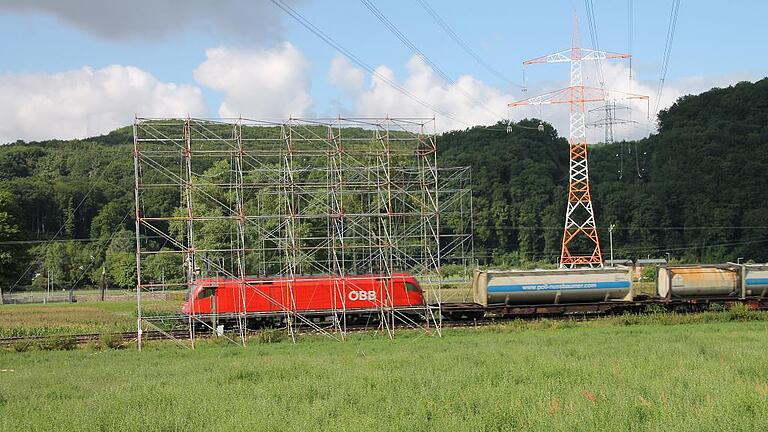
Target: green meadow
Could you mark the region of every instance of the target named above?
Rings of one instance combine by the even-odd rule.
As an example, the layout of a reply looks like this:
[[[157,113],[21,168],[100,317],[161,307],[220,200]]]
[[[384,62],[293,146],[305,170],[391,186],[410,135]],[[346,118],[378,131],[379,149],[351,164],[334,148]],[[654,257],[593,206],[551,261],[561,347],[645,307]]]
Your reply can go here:
[[[521,430],[562,431],[585,430],[681,431],[768,430],[768,321],[764,312],[728,311],[690,315],[663,314],[604,318],[589,322],[555,321],[514,322],[475,329],[446,329],[441,338],[413,331],[400,331],[394,340],[373,333],[355,334],[342,343],[318,336],[305,336],[295,344],[287,340],[275,343],[250,343],[244,348],[221,341],[200,341],[194,351],[166,342],[152,342],[140,353],[134,347],[102,350],[92,346],[69,351],[0,351],[0,430],[104,431],[109,430],[148,431],[218,430],[225,431],[375,431],[474,431]]]

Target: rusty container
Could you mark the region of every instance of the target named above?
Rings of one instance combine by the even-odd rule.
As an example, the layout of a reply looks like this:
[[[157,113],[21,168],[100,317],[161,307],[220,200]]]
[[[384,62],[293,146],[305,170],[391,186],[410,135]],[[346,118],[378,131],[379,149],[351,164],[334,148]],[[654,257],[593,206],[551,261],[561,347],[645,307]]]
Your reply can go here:
[[[659,267],[657,277],[657,294],[663,298],[719,297],[739,296],[741,289],[740,278],[740,269],[734,266],[712,265],[695,265],[693,266],[667,266]]]

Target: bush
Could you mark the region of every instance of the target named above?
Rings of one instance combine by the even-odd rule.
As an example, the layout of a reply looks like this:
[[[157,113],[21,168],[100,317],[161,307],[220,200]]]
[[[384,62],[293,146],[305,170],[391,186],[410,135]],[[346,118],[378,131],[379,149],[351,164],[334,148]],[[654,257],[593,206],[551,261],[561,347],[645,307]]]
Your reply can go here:
[[[727,309],[726,308],[723,304],[719,303],[710,303],[707,309],[708,311],[719,312],[724,311]]]
[[[264,329],[259,331],[257,335],[257,341],[260,343],[276,343],[281,341],[285,339],[286,337],[285,331],[281,329]]]
[[[644,309],[645,313],[652,314],[664,313],[667,312],[665,308],[661,305],[657,304],[653,304],[649,305],[646,305]]]
[[[748,306],[742,303],[735,303],[731,305],[728,311],[729,316],[731,321],[746,321],[757,318],[759,316],[759,312],[749,308]]]
[[[125,341],[122,335],[118,334],[108,333],[100,335],[99,342],[99,346],[103,349],[120,349],[124,347]]]
[[[67,336],[55,336],[41,341],[39,344],[40,349],[45,350],[74,350],[77,346],[77,342],[74,338]]]
[[[29,340],[23,339],[25,340],[20,340],[15,342],[11,345],[11,349],[16,352],[25,352],[30,350],[33,346],[32,342]]]

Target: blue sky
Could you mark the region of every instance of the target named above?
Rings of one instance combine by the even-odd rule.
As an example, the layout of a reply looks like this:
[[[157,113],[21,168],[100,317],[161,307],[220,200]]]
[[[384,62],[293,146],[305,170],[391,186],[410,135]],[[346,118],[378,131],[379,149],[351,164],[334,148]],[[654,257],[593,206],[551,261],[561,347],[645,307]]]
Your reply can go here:
[[[93,1],[5,0],[0,8],[0,96],[9,103],[0,113],[12,119],[24,112],[36,112],[53,127],[0,126],[0,143],[20,138],[72,137],[106,131],[118,124],[127,124],[141,109],[162,115],[184,115],[185,103],[193,114],[238,113],[249,117],[320,116],[343,114],[375,115],[378,106],[388,114],[434,114],[406,98],[397,99],[389,93],[371,91],[371,77],[339,58],[339,54],[269,2],[223,1],[210,6],[201,1],[183,2],[141,0],[91,8]],[[684,1],[681,6],[665,90],[664,106],[682,94],[765,76],[768,70],[762,55],[768,31],[763,21],[768,14],[768,1],[742,1],[728,6],[716,1]],[[514,2],[506,1],[473,2],[428,0],[431,5],[483,59],[512,80],[521,81],[521,61],[569,46],[573,11],[580,17],[583,46],[591,46],[583,1]],[[414,65],[413,55],[358,0],[320,1],[305,0],[291,3],[303,15],[373,67],[385,66],[398,81],[432,104],[458,114],[472,123],[489,123],[496,120],[470,108],[474,102],[456,95],[450,84],[426,75],[429,71]],[[484,69],[456,45],[415,0],[372,1],[416,45],[451,78],[471,77],[462,94],[468,92],[505,115],[504,100],[522,98],[521,93]],[[633,67],[638,81],[633,89],[656,90],[672,0],[634,1]],[[594,0],[595,20],[601,49],[626,52],[628,48],[628,1]],[[566,85],[567,65],[550,65],[531,68],[527,71],[530,94]],[[128,75],[157,80],[124,90],[116,89],[116,65],[133,68]],[[298,92],[285,82],[270,82],[275,70],[288,70]],[[334,60],[341,77],[363,77],[352,87],[346,80],[329,76]],[[105,71],[100,78],[85,74],[60,75],[86,68]],[[269,54],[275,68],[268,72],[258,70]],[[29,101],[47,99],[44,109],[36,109]],[[211,48],[220,48],[218,63],[209,57]],[[62,103],[80,106],[67,116]],[[561,113],[548,112],[555,124],[562,121]],[[626,73],[626,69],[616,69],[616,85]],[[76,123],[83,115],[89,119],[85,128]],[[89,87],[86,96],[78,96],[81,87]],[[444,129],[461,126],[444,121]],[[153,19],[140,18],[152,13]]]

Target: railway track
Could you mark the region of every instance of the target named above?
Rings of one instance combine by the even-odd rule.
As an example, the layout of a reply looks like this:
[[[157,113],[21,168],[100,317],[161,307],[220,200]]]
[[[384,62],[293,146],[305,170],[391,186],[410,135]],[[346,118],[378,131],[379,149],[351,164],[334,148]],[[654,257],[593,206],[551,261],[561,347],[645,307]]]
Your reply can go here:
[[[441,328],[456,328],[481,327],[521,319],[528,320],[544,318],[552,320],[571,320],[584,321],[627,312],[638,314],[648,313],[648,306],[666,305],[664,310],[671,312],[693,313],[706,311],[709,304],[692,301],[660,303],[652,300],[629,303],[599,303],[556,305],[506,306],[483,309],[493,316],[468,317],[479,310],[467,304],[463,305],[456,304],[453,308],[444,308],[442,313],[458,313],[461,318],[445,319],[441,322]],[[78,345],[100,341],[106,334],[125,343],[135,342],[137,338],[136,331],[131,332],[95,333],[10,337],[0,338],[0,347],[10,347],[17,343],[44,344],[57,339],[64,339],[70,344]],[[189,339],[189,328],[164,331],[143,331],[142,336],[143,341],[171,339]],[[381,331],[386,331],[377,321],[364,324],[350,324],[346,326],[346,331],[351,333]],[[731,303],[742,303],[755,310],[768,310],[768,299],[761,298],[756,300],[735,301],[728,299]],[[215,333],[209,328],[197,328],[194,333],[195,338],[211,338]],[[296,328],[297,334],[303,335],[320,333],[317,329],[304,324]],[[412,329],[418,327],[412,323],[398,322],[394,326],[395,330]],[[164,317],[164,321],[187,322],[188,317],[184,315],[176,315],[168,317]],[[261,330],[250,330],[246,331],[248,337],[257,336]],[[332,332],[331,328],[317,326],[327,331]],[[694,305],[701,307],[691,309]]]
[[[32,344],[40,344],[59,339],[65,339],[76,345],[81,345],[91,342],[98,342],[106,335],[117,338],[125,343],[136,342],[138,333],[132,332],[94,333],[72,334],[62,334],[38,336],[24,336],[0,338],[0,347],[8,348],[17,343],[24,342]],[[180,339],[189,339],[189,329],[162,331],[143,331],[142,336],[143,341],[161,340]],[[471,321],[443,321],[441,328],[457,328],[478,327],[503,322],[503,320],[488,318],[484,318]],[[381,331],[385,331],[382,327],[370,325],[348,325],[346,331],[350,333],[355,333]],[[213,337],[213,331],[207,331],[195,330],[195,338],[203,339]],[[299,327],[296,333],[300,335],[317,334],[317,330],[309,328]],[[398,330],[414,329],[415,326],[402,323],[397,323],[393,329]],[[248,337],[256,336],[262,330],[247,330]]]
[[[33,336],[21,336],[0,338],[0,347],[10,347],[19,342],[40,343],[56,340],[66,340],[77,345],[81,345],[90,342],[99,342],[103,336],[108,335],[120,339],[126,342],[136,341],[137,336],[136,331],[132,332],[94,333],[72,334],[60,334]],[[145,332],[141,335],[143,340],[159,340],[166,339],[169,337],[162,332],[156,331]],[[187,330],[173,330],[166,333],[178,338],[189,336]]]

